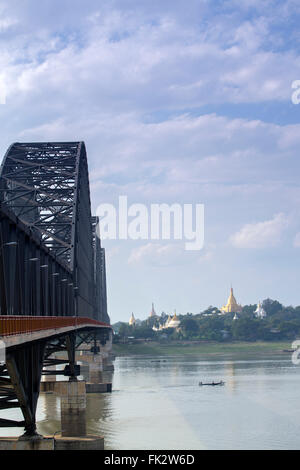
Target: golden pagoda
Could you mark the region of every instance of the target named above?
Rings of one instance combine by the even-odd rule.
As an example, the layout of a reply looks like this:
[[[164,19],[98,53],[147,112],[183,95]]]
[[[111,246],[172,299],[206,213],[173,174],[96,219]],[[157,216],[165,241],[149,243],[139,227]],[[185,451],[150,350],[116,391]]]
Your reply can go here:
[[[133,312],[129,320],[129,325],[134,326],[135,326],[136,322],[135,318]]]
[[[169,328],[176,328],[180,325],[180,321],[177,316],[176,313],[176,309],[173,317],[171,317],[169,316],[167,324],[166,322],[166,327]],[[169,319],[170,317],[170,321]]]
[[[237,302],[234,296],[233,292],[233,288],[231,286],[230,293],[227,304],[220,309],[222,313],[241,313],[242,311],[242,306],[239,304]]]

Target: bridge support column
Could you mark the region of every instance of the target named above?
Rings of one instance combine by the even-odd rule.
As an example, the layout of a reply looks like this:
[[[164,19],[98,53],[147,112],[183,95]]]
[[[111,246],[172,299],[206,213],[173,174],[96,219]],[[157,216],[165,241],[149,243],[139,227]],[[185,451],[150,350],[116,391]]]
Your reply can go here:
[[[103,371],[114,371],[114,365],[113,365],[111,357],[109,355],[105,355],[103,358]]]
[[[103,383],[103,369],[102,358],[99,353],[98,355],[94,356],[94,362],[89,362],[89,381],[86,385],[86,389],[87,393],[104,393],[112,391],[112,386],[111,382],[109,383]]]
[[[103,363],[103,371],[113,371],[114,369],[113,363],[112,346],[112,332],[110,331],[106,340],[104,344],[101,344],[100,351],[102,357]]]
[[[93,384],[100,383],[103,381],[103,369],[101,357],[100,356],[100,361],[94,362],[89,363],[89,382]]]
[[[106,393],[112,391],[112,385],[111,381],[104,381],[103,368],[103,358],[101,353],[99,354],[88,353],[79,355],[81,361],[88,367],[86,389],[86,393]]]
[[[86,385],[84,381],[70,381],[68,382],[61,382],[57,383],[57,390],[61,397],[61,433],[62,437],[81,437],[86,436]]]
[[[39,393],[45,346],[45,342],[38,342],[35,344],[29,345],[22,348],[18,348],[6,354],[6,366],[14,392],[24,417],[24,423],[25,433],[19,438],[20,440],[39,439],[42,437],[37,434],[36,427],[36,410]]]

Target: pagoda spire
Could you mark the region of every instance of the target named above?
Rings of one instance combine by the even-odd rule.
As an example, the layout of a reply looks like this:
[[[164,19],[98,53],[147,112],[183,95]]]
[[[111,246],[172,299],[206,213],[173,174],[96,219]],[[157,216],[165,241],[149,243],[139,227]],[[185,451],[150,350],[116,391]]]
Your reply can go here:
[[[156,315],[156,313],[154,308],[154,304],[152,301],[152,307],[149,317],[157,316]]]
[[[136,323],[136,321],[133,313],[133,311],[129,321],[129,325],[134,326]]]
[[[233,292],[233,288],[231,283],[230,293],[227,304],[221,308],[221,311],[224,313],[231,313],[231,312],[235,313],[239,313],[243,310],[242,309],[241,305],[238,304],[235,298]]]

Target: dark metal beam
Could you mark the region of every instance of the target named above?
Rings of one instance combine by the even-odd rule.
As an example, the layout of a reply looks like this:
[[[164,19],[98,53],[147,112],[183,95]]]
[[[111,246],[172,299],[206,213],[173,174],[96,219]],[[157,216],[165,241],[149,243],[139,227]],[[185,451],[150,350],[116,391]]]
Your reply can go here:
[[[38,143],[14,143],[8,148],[0,169],[0,315],[55,316],[83,316],[109,323],[106,294],[105,253],[96,232],[98,220],[91,217],[90,192],[86,151],[84,142],[42,142]],[[95,341],[95,333],[92,327],[84,331],[71,333],[54,339],[46,346],[46,340],[38,341],[18,347],[12,347],[7,353],[6,365],[0,365],[0,409],[20,407],[25,421],[0,419],[0,426],[25,426],[26,434],[31,435],[36,432],[35,416],[43,365],[68,363],[63,373],[75,381],[79,371],[75,358],[75,349],[84,342]],[[51,358],[52,353],[66,350],[68,354],[66,361]],[[96,336],[102,341],[106,333],[97,332]]]

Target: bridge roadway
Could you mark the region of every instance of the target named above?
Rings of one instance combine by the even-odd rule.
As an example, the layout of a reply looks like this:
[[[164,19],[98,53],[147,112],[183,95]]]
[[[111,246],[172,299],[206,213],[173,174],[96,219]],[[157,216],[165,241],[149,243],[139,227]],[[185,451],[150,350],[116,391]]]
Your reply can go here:
[[[12,443],[16,448],[25,449],[44,448],[49,445],[49,439],[41,440],[43,447],[34,447],[36,439],[41,437],[36,432],[35,414],[40,385],[41,375],[53,375],[53,370],[46,369],[58,365],[66,365],[62,371],[55,371],[55,375],[61,373],[69,378],[69,384],[65,382],[59,382],[56,384],[71,386],[71,392],[65,387],[64,393],[67,397],[67,410],[62,410],[62,418],[65,430],[62,436],[77,436],[75,441],[70,441],[71,437],[67,437],[65,443],[60,436],[60,445],[62,449],[69,448],[74,449],[74,442],[79,446],[88,446],[82,448],[103,448],[103,439],[98,437],[88,438],[85,431],[85,409],[79,411],[77,402],[85,400],[85,391],[80,387],[82,383],[77,382],[77,377],[80,373],[80,368],[76,363],[75,356],[76,348],[89,343],[105,345],[111,334],[112,330],[109,324],[86,317],[0,316],[0,368],[0,410],[15,408],[20,408],[24,417],[23,421],[0,419],[0,427],[25,427],[25,432],[19,440],[31,442],[31,447],[20,446],[12,438],[7,441],[0,440],[0,448],[11,448]],[[54,353],[67,351],[67,358],[62,359],[53,358]],[[101,360],[101,356],[94,356],[95,351],[92,346],[89,359],[95,361],[94,357]],[[94,362],[93,365],[100,365]],[[77,383],[79,387],[77,391]]]
[[[35,317],[25,316],[0,316],[0,338],[3,342],[7,352],[11,348],[28,344],[32,342],[46,339],[49,340],[60,336],[64,336],[68,333],[101,329],[100,330],[106,329],[111,330],[111,326],[102,322],[93,319],[81,317],[47,317],[39,316]]]
[[[0,348],[0,410],[15,408],[20,408],[24,417],[23,421],[11,420],[0,418],[0,427],[25,427],[23,438],[37,437],[35,413],[39,394],[41,375],[53,375],[53,371],[46,368],[58,365],[66,365],[63,370],[55,372],[55,376],[60,373],[68,377],[70,382],[76,382],[81,369],[76,363],[75,353],[77,348],[82,344],[103,345],[111,338],[112,330],[110,325],[93,319],[81,317],[45,317],[13,316],[0,316],[0,338],[2,342]],[[56,359],[55,353],[67,352],[67,357],[63,359]],[[96,352],[91,346],[91,357]],[[76,422],[71,425],[76,428]],[[75,435],[79,434],[75,430]]]

